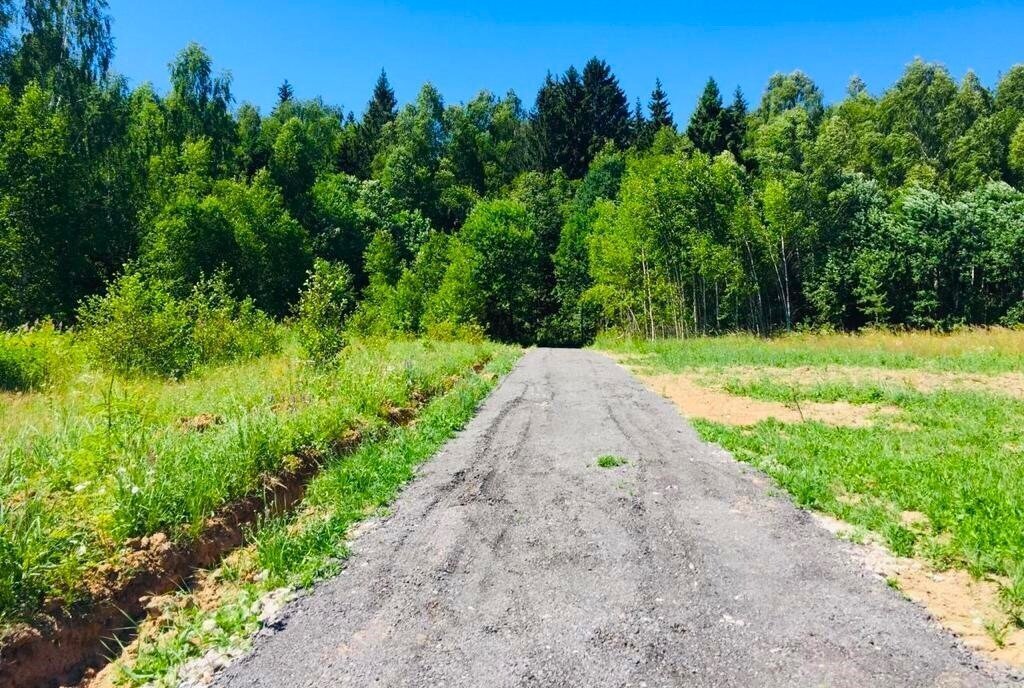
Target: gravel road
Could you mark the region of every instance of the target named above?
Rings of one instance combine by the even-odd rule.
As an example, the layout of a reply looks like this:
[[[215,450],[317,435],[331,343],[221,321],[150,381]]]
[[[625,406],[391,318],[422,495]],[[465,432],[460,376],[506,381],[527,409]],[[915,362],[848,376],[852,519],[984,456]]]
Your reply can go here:
[[[259,639],[253,652],[227,669],[217,680],[221,686],[594,686],[852,686],[986,686],[1011,684],[1011,677],[971,655],[912,605],[854,561],[848,548],[774,490],[767,478],[700,440],[669,402],[648,391],[612,361],[594,352],[540,349],[529,352],[484,405],[472,423],[427,464],[399,498],[390,517],[369,523],[355,542],[346,571],[290,606],[277,633]],[[623,456],[629,464],[607,470],[594,464],[603,453]]]

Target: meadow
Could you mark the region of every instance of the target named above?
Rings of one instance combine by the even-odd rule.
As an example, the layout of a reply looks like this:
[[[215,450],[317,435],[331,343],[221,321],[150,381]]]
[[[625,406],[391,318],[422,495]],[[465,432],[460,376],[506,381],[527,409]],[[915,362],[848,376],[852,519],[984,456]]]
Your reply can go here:
[[[639,342],[603,336],[597,344],[636,370],[655,389],[677,402],[704,439],[720,444],[736,457],[766,472],[800,506],[840,520],[851,538],[882,543],[893,555],[924,562],[931,577],[941,579],[941,572],[966,571],[974,581],[990,583],[998,592],[1001,610],[994,618],[977,618],[994,651],[1020,639],[1024,621],[1024,378],[1024,332],[1016,329],[966,330],[949,334],[870,331],[858,334],[796,334],[770,339],[741,335],[676,341]]]
[[[492,384],[493,374],[482,379],[483,366],[494,359],[503,370],[514,360],[516,349],[488,343],[459,343],[422,340],[354,340],[328,365],[307,361],[291,329],[277,325],[281,342],[277,352],[199,368],[183,379],[112,374],[90,365],[74,335],[48,330],[8,335],[0,349],[14,351],[12,369],[32,372],[13,380],[0,406],[0,623],[8,627],[55,609],[85,609],[102,590],[103,581],[131,574],[132,557],[154,534],[173,543],[194,541],[225,507],[266,491],[268,485],[298,471],[329,473],[334,464],[356,451],[363,457],[362,493],[377,494],[377,482],[394,483],[375,474],[388,459],[372,452],[448,394],[464,397],[464,386],[475,380],[477,395]],[[278,562],[270,567],[281,570],[304,558],[303,545],[263,535]],[[309,497],[313,504],[324,488],[315,488]]]

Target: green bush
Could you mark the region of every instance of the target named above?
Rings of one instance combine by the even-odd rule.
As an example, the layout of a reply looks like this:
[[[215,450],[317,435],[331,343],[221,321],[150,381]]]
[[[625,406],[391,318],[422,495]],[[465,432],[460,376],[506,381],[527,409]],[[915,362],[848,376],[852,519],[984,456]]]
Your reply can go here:
[[[254,356],[276,350],[280,345],[280,337],[273,321],[256,308],[251,300],[237,301],[230,293],[223,279],[219,277],[198,283],[186,299],[175,298],[167,287],[158,280],[147,280],[137,274],[127,274],[111,284],[107,294],[87,299],[80,312],[80,321],[90,358],[105,369],[128,375],[147,374],[174,377],[185,375],[199,365]]]
[[[50,372],[49,362],[46,352],[20,334],[0,334],[0,391],[27,391],[40,387],[47,379]]]
[[[298,327],[302,346],[311,358],[318,361],[329,361],[345,347],[345,321],[355,305],[352,274],[344,263],[332,263],[321,259],[317,259],[304,287],[297,307]]]

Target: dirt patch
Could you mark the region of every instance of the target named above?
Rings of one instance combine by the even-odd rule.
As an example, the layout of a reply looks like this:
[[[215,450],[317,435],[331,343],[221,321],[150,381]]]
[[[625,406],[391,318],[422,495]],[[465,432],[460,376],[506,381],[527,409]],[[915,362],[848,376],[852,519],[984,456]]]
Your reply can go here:
[[[744,382],[750,382],[765,378],[785,384],[804,386],[826,383],[875,384],[908,388],[925,393],[946,390],[967,390],[994,393],[1024,399],[1024,373],[1015,372],[990,375],[970,373],[934,372],[912,369],[905,370],[847,366],[804,366],[788,368],[738,366],[729,368],[715,375]]]
[[[999,581],[986,579],[976,580],[963,570],[936,571],[926,562],[918,559],[895,556],[879,543],[870,539],[865,544],[857,546],[857,550],[867,568],[894,584],[903,595],[926,608],[936,621],[959,637],[967,646],[993,659],[1018,667],[1024,667],[1024,630],[1013,626],[1001,605]],[[837,535],[847,535],[855,531],[851,525],[829,516],[815,513],[813,518],[824,528]],[[919,524],[923,515],[916,512],[903,512],[901,521]],[[1003,633],[1002,646],[998,644],[988,628],[994,628]]]
[[[870,427],[879,415],[894,414],[900,411],[895,407],[837,402],[833,403],[805,402],[789,405],[734,395],[719,389],[709,388],[698,383],[695,374],[663,374],[651,376],[638,376],[642,381],[659,394],[673,401],[687,417],[694,417],[730,425],[747,426],[772,418],[785,423],[798,423],[812,420],[843,427]]]

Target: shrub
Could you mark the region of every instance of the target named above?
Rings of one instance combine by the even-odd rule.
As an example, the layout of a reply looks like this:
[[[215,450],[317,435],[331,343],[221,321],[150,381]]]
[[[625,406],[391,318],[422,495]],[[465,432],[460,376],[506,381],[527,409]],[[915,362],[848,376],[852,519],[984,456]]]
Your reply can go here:
[[[137,274],[128,274],[111,283],[106,295],[92,297],[85,302],[80,312],[80,320],[90,357],[103,368],[127,374],[154,374],[172,376],[184,375],[193,365],[194,355],[191,338],[192,329],[186,303],[174,298],[160,281],[146,280]]]
[[[231,295],[226,282],[219,277],[196,285],[186,304],[193,324],[192,338],[197,364],[215,363],[256,357],[279,350],[281,342],[281,330],[271,317],[256,307],[251,297],[239,301]]]
[[[222,277],[201,281],[184,300],[175,298],[164,283],[129,273],[112,283],[106,295],[94,297],[86,301],[80,312],[80,320],[90,357],[103,368],[123,374],[147,374],[176,377],[186,374],[199,365],[255,356],[278,349],[281,341],[277,328],[270,318],[256,308],[251,300],[237,301],[230,293]]]
[[[0,391],[28,391],[39,387],[48,379],[50,372],[49,360],[46,353],[41,347],[26,339],[21,333],[0,334]]]
[[[345,264],[317,259],[304,287],[297,307],[298,327],[302,346],[311,358],[320,362],[330,360],[345,347],[345,322],[355,303],[352,275]]]

